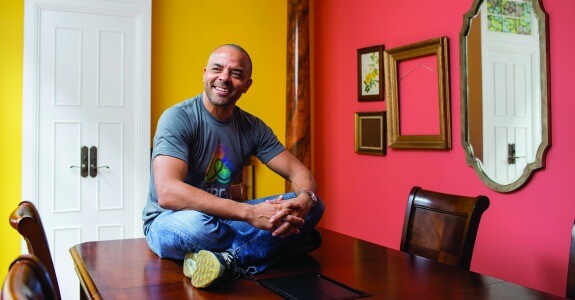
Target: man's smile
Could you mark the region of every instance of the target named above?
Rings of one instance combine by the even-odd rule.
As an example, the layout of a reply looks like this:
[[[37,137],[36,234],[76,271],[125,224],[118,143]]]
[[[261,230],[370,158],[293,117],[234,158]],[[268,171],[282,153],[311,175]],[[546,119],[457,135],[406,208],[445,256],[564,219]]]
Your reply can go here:
[[[227,93],[231,90],[230,89],[226,87],[214,86],[215,90],[220,93]]]

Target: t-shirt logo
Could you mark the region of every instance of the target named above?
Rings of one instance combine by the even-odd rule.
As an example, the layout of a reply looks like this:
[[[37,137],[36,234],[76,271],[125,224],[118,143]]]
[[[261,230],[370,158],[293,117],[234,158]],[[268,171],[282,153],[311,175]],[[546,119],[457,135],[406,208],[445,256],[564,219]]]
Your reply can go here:
[[[208,167],[205,174],[205,180],[208,182],[212,182],[217,181],[222,184],[226,184],[230,182],[233,169],[232,162],[229,160],[227,147],[223,144],[220,144],[213,153],[212,158]]]

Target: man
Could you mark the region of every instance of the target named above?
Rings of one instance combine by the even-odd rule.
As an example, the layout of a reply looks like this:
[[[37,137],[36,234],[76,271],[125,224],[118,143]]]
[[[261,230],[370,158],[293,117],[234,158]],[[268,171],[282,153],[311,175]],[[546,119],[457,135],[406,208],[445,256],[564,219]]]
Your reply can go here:
[[[324,209],[322,201],[315,196],[316,183],[310,171],[288,151],[281,144],[270,128],[259,119],[236,106],[236,102],[251,86],[252,62],[247,52],[238,45],[229,44],[217,47],[210,56],[203,75],[204,89],[202,94],[167,109],[160,118],[154,140],[149,197],[143,213],[144,231],[150,248],[161,258],[184,259],[184,273],[196,288],[210,287],[225,278],[260,272],[286,254],[306,252],[318,248],[322,240],[314,228],[321,218]],[[295,192],[242,203],[230,199],[231,182],[241,172],[244,165],[252,154],[273,171],[290,181]]]

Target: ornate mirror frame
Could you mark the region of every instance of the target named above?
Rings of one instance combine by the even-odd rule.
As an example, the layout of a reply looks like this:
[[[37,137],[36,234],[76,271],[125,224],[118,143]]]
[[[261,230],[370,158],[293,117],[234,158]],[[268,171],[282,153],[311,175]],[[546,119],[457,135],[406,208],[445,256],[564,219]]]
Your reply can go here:
[[[541,104],[541,129],[542,133],[541,140],[536,152],[534,161],[527,163],[522,173],[515,181],[508,184],[501,184],[494,181],[487,176],[483,168],[483,164],[479,159],[475,157],[473,148],[470,142],[469,107],[469,100],[467,42],[467,37],[469,33],[472,20],[479,12],[482,3],[487,2],[487,0],[474,0],[471,9],[463,16],[463,25],[460,34],[460,71],[461,93],[461,135],[462,145],[466,154],[466,161],[468,165],[472,166],[479,177],[489,188],[499,192],[510,192],[519,188],[528,181],[534,171],[544,167],[546,152],[550,145],[549,124],[549,110],[548,106],[549,94],[550,76],[548,68],[549,64],[548,16],[542,7],[541,0],[525,0],[531,2],[539,27],[540,64]]]

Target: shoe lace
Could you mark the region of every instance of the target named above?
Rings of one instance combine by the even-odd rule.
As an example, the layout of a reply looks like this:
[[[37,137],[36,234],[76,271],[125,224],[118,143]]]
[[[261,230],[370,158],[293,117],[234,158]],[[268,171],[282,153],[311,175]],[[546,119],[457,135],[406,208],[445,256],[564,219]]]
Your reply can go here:
[[[246,276],[246,272],[239,267],[238,266],[236,262],[236,259],[234,255],[228,252],[223,252],[222,255],[227,272],[226,277],[227,277],[231,279],[237,279],[242,276]]]

